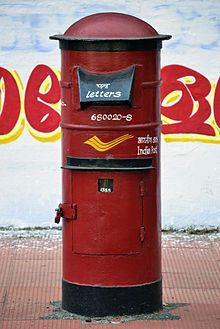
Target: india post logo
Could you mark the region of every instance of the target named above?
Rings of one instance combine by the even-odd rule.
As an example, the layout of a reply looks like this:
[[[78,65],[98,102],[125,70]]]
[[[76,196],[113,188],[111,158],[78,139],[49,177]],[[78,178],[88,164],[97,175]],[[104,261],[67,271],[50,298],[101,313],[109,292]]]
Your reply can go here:
[[[96,136],[94,136],[84,142],[85,144],[89,145],[95,149],[100,152],[104,152],[109,150],[109,149],[113,148],[118,145],[129,139],[133,138],[135,136],[128,134],[126,134],[119,137],[108,142],[103,142]]]

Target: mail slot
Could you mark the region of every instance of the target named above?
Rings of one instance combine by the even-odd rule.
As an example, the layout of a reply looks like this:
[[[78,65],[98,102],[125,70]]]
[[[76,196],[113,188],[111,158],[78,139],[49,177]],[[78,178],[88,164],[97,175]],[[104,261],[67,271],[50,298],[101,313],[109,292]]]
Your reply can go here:
[[[89,72],[79,68],[78,72],[78,76],[80,96],[80,103],[82,104],[86,103],[100,105],[131,104],[131,98],[132,86],[134,74],[134,66],[118,72],[106,74],[97,74]]]
[[[61,117],[62,139],[62,201],[57,209],[56,222],[63,218],[63,257],[62,304],[64,309],[74,313],[89,316],[98,316],[147,313],[160,309],[162,304],[160,221],[160,75],[160,51],[163,40],[168,40],[171,36],[158,34],[154,28],[145,22],[135,17],[118,13],[101,13],[86,17],[71,25],[63,35],[53,35],[51,39],[59,40],[62,61],[61,68],[61,92],[62,102]]]

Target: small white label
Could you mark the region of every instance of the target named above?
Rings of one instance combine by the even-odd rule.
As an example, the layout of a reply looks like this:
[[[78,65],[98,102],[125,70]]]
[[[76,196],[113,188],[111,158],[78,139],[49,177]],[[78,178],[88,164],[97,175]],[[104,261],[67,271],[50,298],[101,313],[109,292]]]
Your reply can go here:
[[[112,192],[111,188],[100,188],[100,192],[102,192],[107,193]]]
[[[129,114],[123,115],[120,113],[107,114],[97,113],[96,115],[96,113],[92,115],[91,118],[92,121],[122,121],[124,120],[128,122],[132,121],[133,117],[132,114]]]
[[[113,98],[118,98],[122,96],[122,92],[120,91],[113,92],[107,91],[102,91],[104,90],[100,91],[101,90],[95,91],[91,91],[89,90],[86,95],[86,99],[91,98],[89,99],[100,98],[110,98],[115,97]]]
[[[146,155],[157,154],[158,152],[158,148],[157,144],[159,140],[157,136],[150,136],[148,133],[147,136],[141,136],[137,138],[137,155]]]
[[[102,89],[108,89],[111,84],[109,83],[104,83],[102,84],[96,84],[97,88]]]

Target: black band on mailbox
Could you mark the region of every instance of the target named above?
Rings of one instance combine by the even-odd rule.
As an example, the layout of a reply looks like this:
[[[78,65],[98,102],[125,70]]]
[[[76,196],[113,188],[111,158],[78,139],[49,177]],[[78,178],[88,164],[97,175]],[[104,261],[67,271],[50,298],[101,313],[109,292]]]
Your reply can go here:
[[[55,35],[50,37],[50,39],[55,40],[59,40],[60,49],[66,50],[85,51],[107,51],[111,52],[124,51],[133,51],[156,50],[160,50],[162,47],[162,40],[167,40],[172,37],[169,35],[159,35],[151,37],[141,38],[112,39],[102,39],[94,38],[82,39],[70,37],[63,35]]]
[[[118,170],[122,171],[137,170],[144,170],[153,169],[152,162],[152,158],[134,158],[120,159],[92,158],[80,158],[69,156],[67,156],[67,165],[63,167],[66,169],[89,170]]]

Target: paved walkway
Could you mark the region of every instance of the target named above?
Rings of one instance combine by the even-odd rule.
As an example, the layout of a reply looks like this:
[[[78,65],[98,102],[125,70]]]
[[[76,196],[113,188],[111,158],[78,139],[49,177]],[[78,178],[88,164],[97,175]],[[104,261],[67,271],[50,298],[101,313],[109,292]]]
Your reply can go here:
[[[112,328],[121,329],[180,329],[184,328],[191,329],[220,329],[220,234],[190,235],[181,233],[163,234],[163,294],[164,310],[159,314],[149,317],[130,318],[126,317],[101,319],[73,319],[69,313],[62,316],[60,307],[61,293],[61,231],[57,230],[10,230],[0,230],[0,329],[33,329],[37,328],[70,329],[108,329]]]

